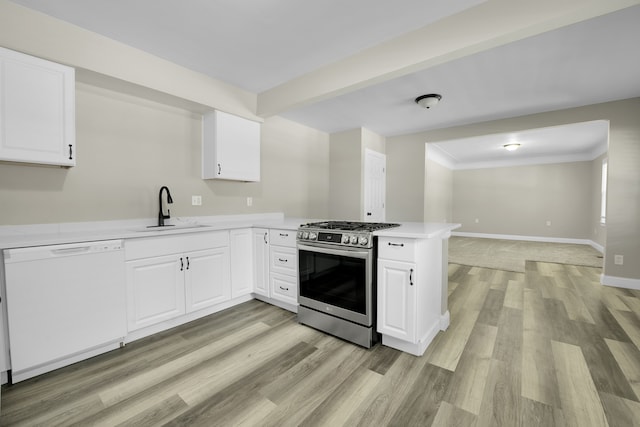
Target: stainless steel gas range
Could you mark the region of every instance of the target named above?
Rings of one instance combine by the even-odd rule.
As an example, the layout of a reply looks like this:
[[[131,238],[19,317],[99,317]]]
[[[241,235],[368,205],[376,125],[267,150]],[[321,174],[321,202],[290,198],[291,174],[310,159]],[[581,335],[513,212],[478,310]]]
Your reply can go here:
[[[378,340],[378,335],[375,330],[376,322],[376,264],[377,252],[374,231],[398,226],[400,224],[340,221],[327,221],[305,224],[300,226],[297,233],[298,274],[298,318],[299,322],[368,348],[372,347]]]

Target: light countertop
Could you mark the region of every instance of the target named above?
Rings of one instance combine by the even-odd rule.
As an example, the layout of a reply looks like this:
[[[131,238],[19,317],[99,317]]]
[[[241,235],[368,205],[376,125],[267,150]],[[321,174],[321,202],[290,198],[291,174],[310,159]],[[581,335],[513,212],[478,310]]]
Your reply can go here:
[[[152,220],[132,220],[31,225],[17,226],[0,226],[0,250],[4,249],[97,241],[117,239],[131,239],[182,234],[255,227],[276,229],[295,230],[302,224],[319,221],[318,219],[284,217],[282,213],[266,214],[235,215],[188,218],[173,218],[166,222],[174,226],[164,229],[159,229],[148,226],[153,225]],[[376,236],[404,238],[447,238],[451,230],[458,228],[461,224],[437,223],[402,222],[400,227],[374,232]]]
[[[406,222],[401,222],[399,227],[392,228],[381,230],[374,232],[374,236],[385,237],[408,238],[426,239],[448,237],[451,231],[460,227],[461,227],[461,224],[453,223],[436,223]]]
[[[166,223],[174,226],[163,229],[149,227],[152,223],[148,220],[132,220],[52,224],[41,224],[18,226],[6,226],[0,227],[0,249],[87,242],[117,239],[132,239],[222,230],[256,227],[296,230],[300,224],[312,221],[302,218],[286,218],[281,214],[259,214],[255,215],[237,215],[191,218],[173,218]]]

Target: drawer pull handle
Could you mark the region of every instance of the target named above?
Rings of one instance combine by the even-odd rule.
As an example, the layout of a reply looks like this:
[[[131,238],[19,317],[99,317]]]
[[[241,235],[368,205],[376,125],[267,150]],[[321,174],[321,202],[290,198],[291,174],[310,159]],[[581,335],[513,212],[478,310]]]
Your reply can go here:
[[[284,288],[286,287],[279,286],[280,289],[285,291],[289,291],[289,288]]]
[[[410,269],[410,275],[409,279],[410,281],[410,285],[413,286],[413,274],[414,270],[412,269]]]
[[[282,237],[288,237],[288,233],[280,233],[278,234]]]
[[[281,262],[285,263],[289,261],[286,259],[278,258],[278,261]]]
[[[399,244],[397,243],[388,242],[389,247],[390,246],[393,246],[404,247],[404,244],[402,243]]]

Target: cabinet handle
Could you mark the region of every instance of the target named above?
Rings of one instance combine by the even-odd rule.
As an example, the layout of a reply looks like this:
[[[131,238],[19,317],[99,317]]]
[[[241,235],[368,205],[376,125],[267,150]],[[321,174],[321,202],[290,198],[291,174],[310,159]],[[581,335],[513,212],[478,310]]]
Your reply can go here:
[[[218,175],[222,174],[221,173],[221,165],[222,164],[218,163]]]
[[[187,271],[190,267],[190,262],[189,257],[186,257],[187,264],[186,267]]]
[[[73,148],[72,144],[69,144],[69,160],[72,160],[73,158]]]
[[[288,237],[289,234],[287,233],[280,233],[278,234],[282,237]]]
[[[278,258],[278,261],[281,262],[285,263],[289,261],[286,259]]]
[[[265,244],[268,244],[267,237],[267,232],[265,232],[263,238]]]
[[[401,243],[400,244],[388,242],[389,247],[390,246],[394,246],[403,247],[404,245],[405,244]]]
[[[368,213],[365,215],[370,216],[373,214],[371,212],[366,212]]]
[[[184,269],[184,264],[182,256],[180,259],[181,265],[180,271],[183,271]]]
[[[410,279],[410,285],[413,286],[413,274],[414,270],[412,269],[410,269],[410,276],[409,281]]]
[[[290,290],[288,289],[290,288],[284,288],[286,287],[279,286],[280,289],[286,291]]]

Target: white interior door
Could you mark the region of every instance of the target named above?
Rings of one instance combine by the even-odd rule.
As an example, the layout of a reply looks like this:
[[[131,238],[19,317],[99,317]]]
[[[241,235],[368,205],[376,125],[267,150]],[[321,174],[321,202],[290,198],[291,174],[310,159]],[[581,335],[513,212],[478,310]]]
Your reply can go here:
[[[386,174],[386,155],[370,150],[366,149],[364,163],[364,205],[363,220],[369,222],[385,222],[385,217]]]

